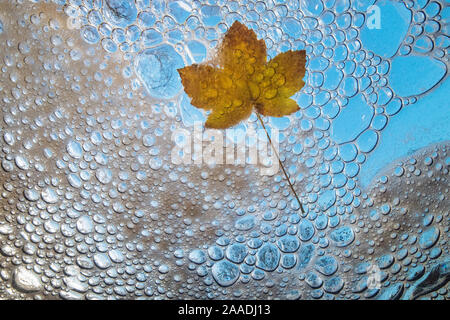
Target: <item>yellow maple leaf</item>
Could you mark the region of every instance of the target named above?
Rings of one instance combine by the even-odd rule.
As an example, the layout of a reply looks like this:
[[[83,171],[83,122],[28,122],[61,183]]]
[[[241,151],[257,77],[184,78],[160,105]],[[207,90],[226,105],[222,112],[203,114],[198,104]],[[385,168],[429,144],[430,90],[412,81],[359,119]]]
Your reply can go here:
[[[302,79],[305,73],[306,56],[304,50],[283,52],[267,62],[266,46],[264,40],[258,40],[255,33],[236,20],[227,32],[218,50],[216,59],[202,64],[195,64],[178,70],[186,93],[191,97],[191,104],[199,108],[211,111],[205,124],[207,128],[225,129],[237,124],[250,116],[254,107],[259,114],[278,117],[291,114],[299,109],[297,103],[289,98],[304,86]]]

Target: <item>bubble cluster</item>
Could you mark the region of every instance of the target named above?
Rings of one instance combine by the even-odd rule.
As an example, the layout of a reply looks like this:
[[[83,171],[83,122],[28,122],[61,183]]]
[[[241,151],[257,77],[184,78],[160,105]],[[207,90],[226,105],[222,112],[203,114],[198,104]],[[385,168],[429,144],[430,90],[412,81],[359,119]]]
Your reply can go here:
[[[402,112],[446,84],[448,61],[448,5],[443,1],[377,1],[383,29],[370,29],[372,1],[173,1],[84,0],[80,1],[0,2],[0,209],[0,298],[7,299],[347,299],[448,299],[449,167],[449,134],[395,160],[374,178],[368,187],[361,185],[362,167],[382,142],[384,129]],[[288,50],[306,50],[308,61],[305,87],[294,97],[302,109],[289,117],[266,119],[268,126],[280,130],[280,156],[305,209],[304,215],[281,172],[272,176],[260,176],[261,166],[250,164],[240,166],[174,165],[171,160],[172,132],[179,128],[192,130],[195,121],[204,121],[205,115],[191,106],[175,69],[209,59],[223,35],[236,19],[242,22],[265,41],[270,58]],[[245,131],[259,126],[255,115],[237,127]],[[383,44],[373,40],[382,36]]]

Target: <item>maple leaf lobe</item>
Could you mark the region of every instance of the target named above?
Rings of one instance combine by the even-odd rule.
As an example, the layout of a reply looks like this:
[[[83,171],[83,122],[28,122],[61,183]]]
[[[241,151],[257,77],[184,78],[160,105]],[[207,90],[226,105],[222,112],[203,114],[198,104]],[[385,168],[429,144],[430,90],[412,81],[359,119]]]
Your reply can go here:
[[[259,113],[268,116],[279,117],[293,113],[299,110],[299,106],[290,97],[300,90],[305,84],[302,79],[305,73],[306,55],[303,49],[298,51],[289,51],[279,54],[274,58],[268,62],[266,70],[274,69],[274,74],[270,76],[271,84],[264,89],[262,96],[257,102],[255,107]]]

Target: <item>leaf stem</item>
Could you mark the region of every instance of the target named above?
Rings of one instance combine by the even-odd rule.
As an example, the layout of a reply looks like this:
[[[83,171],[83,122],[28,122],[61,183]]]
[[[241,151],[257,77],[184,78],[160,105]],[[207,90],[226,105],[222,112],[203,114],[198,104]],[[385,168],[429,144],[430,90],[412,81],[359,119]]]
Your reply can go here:
[[[298,202],[302,213],[306,213],[305,212],[297,194],[288,176],[283,164],[280,159],[277,151],[274,147],[272,143],[272,141],[270,137],[262,119],[259,113],[257,111],[256,114],[264,130],[271,145],[272,149],[276,156],[283,172],[285,177],[288,182],[289,186]]]

